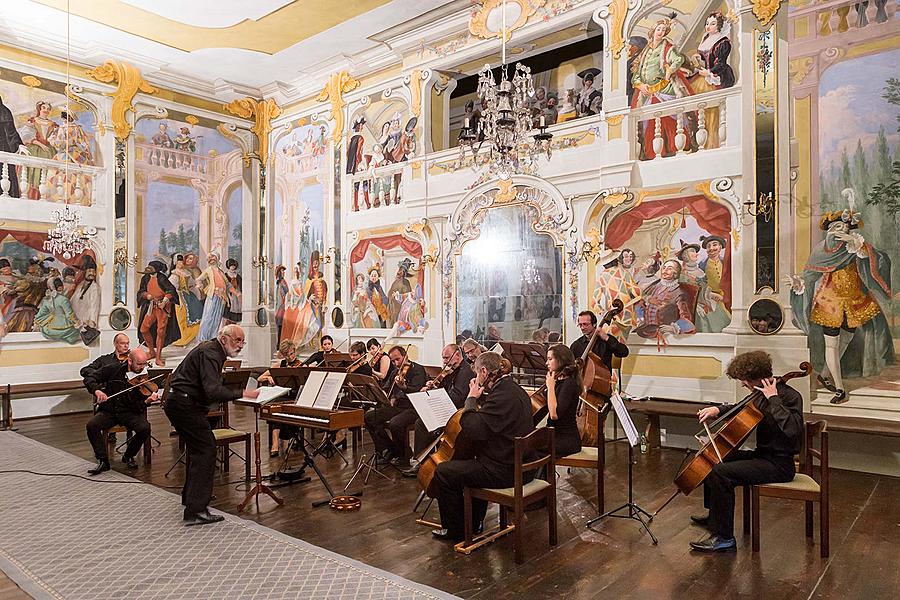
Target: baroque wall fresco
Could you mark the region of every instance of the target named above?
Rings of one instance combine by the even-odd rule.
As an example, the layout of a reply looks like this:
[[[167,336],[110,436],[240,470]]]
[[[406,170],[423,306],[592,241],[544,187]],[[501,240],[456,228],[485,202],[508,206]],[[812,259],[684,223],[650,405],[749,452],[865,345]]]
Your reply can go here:
[[[645,201],[625,212],[613,217],[606,229],[605,241],[608,252],[589,263],[591,292],[589,308],[601,314],[610,309],[614,299],[621,299],[626,309],[613,321],[613,330],[625,336],[632,332],[643,338],[654,339],[663,347],[669,338],[704,333],[720,333],[731,321],[731,216],[727,208],[702,194]],[[595,228],[600,225],[593,221],[589,226]]]
[[[276,143],[275,150],[273,217],[273,253],[276,277],[275,292],[276,306],[275,317],[279,340],[291,339],[301,348],[318,346],[318,338],[325,323],[328,294],[328,285],[323,273],[325,214],[327,204],[331,164],[329,160],[331,131],[329,125],[322,123],[297,125]]]
[[[139,119],[135,126],[135,190],[138,219],[137,230],[139,255],[136,275],[138,340],[146,345],[158,364],[163,364],[162,349],[169,348],[168,355],[180,355],[198,343],[213,338],[224,324],[241,321],[243,305],[241,290],[242,165],[240,148],[215,129],[215,123],[199,120],[191,115],[178,119]],[[159,294],[168,294],[172,299],[171,305],[162,311],[153,300]]]
[[[900,131],[897,126],[900,121],[900,56],[895,29],[893,49],[869,53],[857,52],[855,57],[820,66],[821,71],[805,82],[818,113],[818,120],[809,124],[811,163],[801,161],[800,169],[810,170],[817,164],[809,223],[809,247],[800,248],[804,261],[795,265],[790,295],[795,324],[807,334],[811,360],[817,376],[820,392],[837,404],[848,401],[852,392],[887,394],[900,394],[900,368],[896,365],[895,346],[900,335],[900,305],[895,291],[900,273],[900,246],[896,234],[900,213]],[[878,43],[879,24],[889,25],[884,18],[865,22],[872,43]],[[831,35],[832,56],[843,57],[848,49]],[[834,34],[859,35],[858,31],[844,29]],[[855,27],[865,26],[853,18]]]

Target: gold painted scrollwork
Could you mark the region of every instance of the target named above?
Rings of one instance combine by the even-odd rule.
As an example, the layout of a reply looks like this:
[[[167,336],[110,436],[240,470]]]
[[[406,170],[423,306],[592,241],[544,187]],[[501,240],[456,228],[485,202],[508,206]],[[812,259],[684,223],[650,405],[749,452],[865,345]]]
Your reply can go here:
[[[753,6],[752,11],[763,26],[768,25],[776,15],[783,0],[753,0]]]
[[[347,105],[343,98],[343,94],[353,90],[359,86],[359,81],[355,79],[346,71],[341,71],[331,75],[328,81],[316,99],[319,102],[331,101],[332,115],[335,121],[335,125],[332,135],[333,140],[335,144],[339,143],[343,134],[344,128],[344,120],[343,107]]]
[[[813,56],[801,57],[803,58],[794,59],[789,62],[789,75],[793,84],[796,85],[800,85],[811,71],[813,66]]]
[[[628,9],[628,0],[612,0],[605,10],[608,14],[610,18],[610,30],[611,40],[610,49],[614,58],[619,59],[622,51],[625,47],[624,28],[625,21]]]
[[[487,26],[488,17],[495,8],[502,8],[503,0],[483,0],[478,7],[472,11],[469,23],[469,30],[472,35],[485,39],[494,38],[501,38],[503,34],[502,30],[492,31]],[[515,23],[507,23],[506,29],[508,41],[513,31],[525,25],[528,20],[538,9],[544,5],[546,0],[507,0],[507,4],[517,4],[520,8],[520,13]]]
[[[144,80],[139,70],[134,66],[126,62],[107,60],[104,64],[87,71],[87,75],[98,81],[105,83],[115,83],[119,86],[114,92],[107,94],[113,98],[111,117],[117,139],[126,140],[132,130],[132,126],[128,118],[128,112],[134,112],[132,101],[138,92],[149,94],[157,93],[157,89]]]
[[[410,110],[414,116],[420,117],[422,102],[421,103],[422,95],[423,71],[418,69],[411,72],[409,76],[408,75],[409,80],[407,84],[410,90],[411,100]]]
[[[269,135],[272,130],[271,121],[279,116],[283,112],[274,99],[257,100],[253,98],[247,97],[242,99],[238,99],[224,105],[224,109],[231,114],[246,119],[254,119],[254,124],[250,129],[257,137],[259,145],[259,156],[262,165],[267,165],[269,157]]]

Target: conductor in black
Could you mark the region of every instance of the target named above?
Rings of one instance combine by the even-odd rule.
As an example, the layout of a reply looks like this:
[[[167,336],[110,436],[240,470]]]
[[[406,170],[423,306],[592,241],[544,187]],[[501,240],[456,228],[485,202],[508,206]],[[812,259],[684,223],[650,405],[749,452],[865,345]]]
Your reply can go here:
[[[700,541],[690,543],[694,550],[705,552],[719,552],[736,548],[734,529],[735,486],[788,482],[794,478],[794,455],[800,452],[804,430],[801,394],[785,383],[773,379],[771,358],[765,351],[753,351],[738,355],[729,364],[726,371],[728,377],[738,380],[748,389],[760,392],[753,401],[763,414],[763,419],[755,429],[757,444],[755,451],[737,450],[728,454],[723,462],[716,464],[704,482],[704,504],[710,510],[707,516],[691,516],[692,521],[708,528],[711,535]],[[721,411],[719,407],[707,407],[697,413],[701,422],[718,417]]]
[[[241,397],[254,398],[258,397],[259,390],[232,391],[222,384],[222,370],[225,359],[236,356],[245,344],[245,333],[239,325],[231,324],[225,326],[217,338],[201,343],[191,350],[172,375],[170,392],[165,408],[165,412],[176,431],[186,443],[189,462],[185,483],[182,492],[182,503],[184,507],[184,520],[186,525],[199,525],[221,521],[224,517],[210,514],[208,507],[212,495],[216,448],[215,439],[207,416],[210,404],[230,401]]]

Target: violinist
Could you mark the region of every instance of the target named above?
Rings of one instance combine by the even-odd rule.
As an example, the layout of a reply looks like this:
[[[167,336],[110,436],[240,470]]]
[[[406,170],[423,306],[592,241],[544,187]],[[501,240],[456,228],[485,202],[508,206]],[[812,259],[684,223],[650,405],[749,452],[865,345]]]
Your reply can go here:
[[[383,348],[376,338],[370,338],[366,344],[370,357],[369,365],[372,371],[371,375],[378,381],[380,386],[387,392],[391,384],[393,365],[389,357],[383,352]]]
[[[351,344],[348,351],[351,361],[351,366],[347,371],[357,374],[367,376],[372,376],[372,369],[368,361],[363,357],[366,353],[366,348],[363,342],[358,341]]]
[[[457,344],[447,344],[442,351],[442,360],[444,367],[439,375],[424,386],[423,391],[440,388],[445,389],[456,408],[462,408],[468,393],[470,380],[474,379],[475,375],[470,366],[463,358],[461,350]],[[421,418],[416,420],[415,427],[415,454],[419,456],[440,434],[440,429],[429,433]],[[416,466],[403,472],[403,476],[414,477],[418,474],[418,464]]]
[[[113,337],[114,351],[100,356],[92,362],[81,369],[80,374],[84,381],[85,388],[93,395],[94,391],[88,386],[89,376],[103,367],[112,364],[117,364],[126,361],[129,353],[130,339],[125,333],[118,333]]]
[[[534,429],[529,396],[511,377],[503,374],[500,355],[494,352],[484,352],[476,360],[474,366],[475,378],[470,381],[468,394],[461,419],[462,432],[468,440],[476,442],[476,458],[467,460],[453,459],[437,465],[434,481],[436,485],[442,528],[431,532],[435,537],[459,542],[464,538],[464,512],[463,491],[465,487],[507,488],[514,485],[514,450],[515,438],[527,435]],[[473,531],[480,531],[487,507],[486,501],[472,499]]]
[[[297,367],[301,366],[301,362],[297,356],[296,345],[294,341],[290,340],[283,340],[279,345],[279,354],[283,357],[278,367],[283,368]],[[288,426],[270,429],[271,446],[270,451],[270,457],[278,456],[280,447],[282,442],[289,442],[293,436],[295,428]],[[267,369],[257,380],[262,385],[275,385],[275,382]],[[292,396],[296,396],[297,390],[292,390]]]
[[[555,448],[557,456],[565,456],[579,452],[581,448],[581,435],[577,427],[576,416],[582,385],[580,371],[577,366],[575,357],[571,349],[562,344],[556,344],[548,350],[546,363],[548,371],[546,377],[548,418],[547,427],[555,427]]]
[[[800,452],[804,430],[801,394],[785,383],[778,382],[773,378],[771,357],[765,351],[753,351],[737,355],[729,364],[726,371],[727,377],[740,381],[745,388],[757,394],[754,404],[764,414],[763,419],[756,428],[757,447],[754,451],[738,450],[730,452],[721,463],[716,464],[704,481],[704,506],[710,510],[705,516],[690,516],[693,522],[708,529],[711,535],[690,544],[693,549],[702,552],[718,552],[736,549],[733,528],[736,486],[753,485],[791,481],[795,474],[794,455]],[[698,411],[698,419],[702,422],[718,417],[728,407],[707,407]]]
[[[129,350],[127,358],[124,362],[111,363],[91,373],[85,380],[85,384],[94,396],[99,408],[86,425],[87,435],[99,464],[87,472],[93,476],[110,469],[106,442],[100,433],[116,425],[123,425],[133,432],[121,461],[129,468],[138,468],[134,458],[143,445],[150,432],[150,426],[146,416],[146,405],[158,399],[159,392],[149,392],[141,386],[128,390],[139,375],[144,375],[149,361],[146,351],[140,348]]]
[[[406,348],[394,345],[389,352],[389,358],[396,373],[389,388],[390,406],[380,406],[365,414],[365,426],[373,440],[377,452],[387,461],[401,469],[409,469],[409,454],[407,428],[417,420],[417,414],[408,397],[407,393],[421,391],[428,377],[423,366],[409,360]]]
[[[475,359],[482,353],[487,350],[476,341],[472,338],[467,338],[461,342],[461,349],[470,365],[474,363]]]
[[[612,356],[623,358],[628,356],[629,352],[628,347],[614,336],[605,331],[601,328],[598,332],[592,350],[593,354],[597,355],[608,369],[612,372]],[[586,348],[597,327],[597,317],[592,311],[586,310],[579,313],[577,319],[577,324],[583,335],[573,342],[570,347],[575,357],[579,358],[583,356]]]
[[[325,354],[329,354],[334,352],[334,345],[333,338],[329,335],[322,335],[320,342],[321,349],[315,352],[302,362],[302,366],[319,366],[323,362]]]

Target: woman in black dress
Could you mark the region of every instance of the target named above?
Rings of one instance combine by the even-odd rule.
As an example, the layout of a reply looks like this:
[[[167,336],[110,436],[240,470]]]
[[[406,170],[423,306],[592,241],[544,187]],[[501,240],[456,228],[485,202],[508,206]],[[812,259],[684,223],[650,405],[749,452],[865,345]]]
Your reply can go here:
[[[582,381],[575,357],[570,348],[562,344],[551,346],[547,353],[547,363],[548,372],[546,377],[547,391],[548,417],[547,426],[555,428],[555,452],[557,456],[565,456],[579,452],[581,448],[581,438],[576,421],[576,414],[582,388]]]

